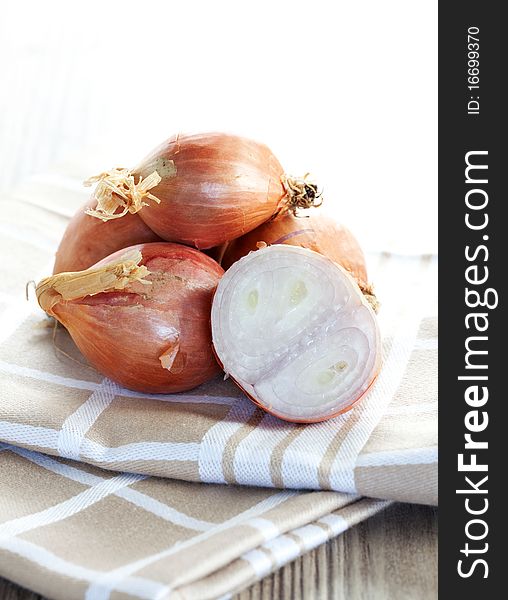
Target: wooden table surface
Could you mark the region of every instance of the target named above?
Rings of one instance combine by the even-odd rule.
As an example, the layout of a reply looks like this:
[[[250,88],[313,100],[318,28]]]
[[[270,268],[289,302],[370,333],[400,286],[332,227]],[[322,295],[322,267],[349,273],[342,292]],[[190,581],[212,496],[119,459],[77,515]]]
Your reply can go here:
[[[347,531],[343,534],[279,570],[236,596],[234,600],[431,600],[437,597],[437,510],[433,508],[403,504],[396,504],[385,511]],[[0,579],[0,600],[44,600],[40,596],[4,580]]]

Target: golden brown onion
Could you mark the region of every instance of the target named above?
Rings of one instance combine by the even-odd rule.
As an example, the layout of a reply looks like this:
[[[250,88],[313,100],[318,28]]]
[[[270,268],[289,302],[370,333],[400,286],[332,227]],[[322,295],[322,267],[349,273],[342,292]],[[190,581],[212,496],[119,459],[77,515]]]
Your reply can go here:
[[[56,254],[53,273],[57,273],[69,271],[79,271],[89,268],[103,258],[119,250],[136,244],[163,241],[135,214],[127,214],[124,218],[105,222],[86,214],[87,210],[92,209],[96,202],[92,199],[82,207],[76,213],[68,224]]]
[[[81,351],[97,370],[124,386],[141,392],[168,393],[188,390],[206,381],[219,371],[211,346],[210,311],[212,296],[223,271],[215,261],[197,250],[172,243],[151,243],[134,246],[114,253],[90,269],[74,273],[61,273],[41,281],[37,287],[37,295],[40,306],[64,325]]]
[[[90,214],[104,220],[118,219],[124,215],[138,212],[142,220],[161,238],[190,245],[200,249],[210,248],[245,234],[283,210],[313,206],[318,195],[316,187],[304,179],[297,179],[286,176],[278,160],[265,145],[242,137],[220,133],[208,133],[193,135],[178,135],[159,146],[132,171],[117,168],[89,180],[98,183],[95,193],[97,206]]]
[[[324,213],[314,213],[304,217],[296,217],[291,214],[287,214],[264,224],[240,238],[230,242],[222,257],[221,264],[226,271],[233,264],[251,251],[256,250],[258,242],[263,242],[269,245],[284,244],[306,248],[322,254],[348,271],[357,281],[362,290],[369,291],[366,264],[363,252],[357,240],[349,230]]]

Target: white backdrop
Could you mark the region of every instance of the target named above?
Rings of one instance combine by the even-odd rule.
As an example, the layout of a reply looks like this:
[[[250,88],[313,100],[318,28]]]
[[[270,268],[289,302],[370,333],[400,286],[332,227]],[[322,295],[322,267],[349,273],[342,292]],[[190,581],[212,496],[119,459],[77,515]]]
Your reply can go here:
[[[0,22],[0,189],[6,190],[36,172],[40,172],[74,154],[100,147],[101,169],[141,158],[151,147],[177,131],[224,130],[252,136],[268,144],[291,174],[311,171],[324,186],[327,208],[353,229],[367,249],[385,249],[402,252],[436,251],[437,241],[437,0],[299,1],[107,1],[3,0]]]

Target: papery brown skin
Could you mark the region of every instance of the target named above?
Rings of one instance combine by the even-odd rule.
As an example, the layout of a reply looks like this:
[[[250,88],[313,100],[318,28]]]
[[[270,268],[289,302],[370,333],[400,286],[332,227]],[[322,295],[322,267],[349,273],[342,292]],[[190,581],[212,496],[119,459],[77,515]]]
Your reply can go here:
[[[225,270],[248,253],[257,249],[258,242],[263,242],[269,245],[280,244],[285,244],[307,248],[325,256],[347,270],[355,279],[361,288],[368,287],[367,271],[364,254],[357,240],[349,230],[324,213],[314,213],[304,217],[297,217],[290,214],[286,214],[264,224],[245,235],[229,243],[222,257],[221,264]]]
[[[150,200],[138,213],[142,220],[163,239],[182,243],[202,249],[218,246],[255,228],[273,216],[283,206],[286,194],[281,178],[284,173],[280,164],[269,148],[262,144],[242,137],[219,133],[179,135],[165,142],[146,158],[133,171],[136,180],[140,175],[145,178],[156,170],[162,178],[161,182],[150,191],[160,200],[160,204]],[[176,168],[176,174],[167,167],[169,161],[173,161]]]
[[[154,242],[163,240],[144,223],[137,214],[127,214],[123,218],[104,222],[85,213],[86,210],[95,206],[95,200],[92,198],[78,210],[69,223],[58,248],[55,259],[53,273],[84,270],[90,267],[105,257],[116,251],[136,244]]]
[[[220,370],[212,351],[210,323],[210,312],[212,297],[223,270],[215,261],[194,249],[172,243],[149,243],[118,251],[99,262],[97,266],[117,261],[127,250],[140,249],[143,258],[140,264],[146,266],[151,273],[145,279],[152,282],[150,286],[139,282],[131,283],[123,291],[101,293],[71,301],[61,301],[50,311],[68,330],[75,343],[91,364],[100,372],[125,387],[145,393],[171,393],[185,391],[197,386],[216,375]],[[175,348],[175,332],[178,333],[179,347],[171,369],[162,368],[159,356]]]

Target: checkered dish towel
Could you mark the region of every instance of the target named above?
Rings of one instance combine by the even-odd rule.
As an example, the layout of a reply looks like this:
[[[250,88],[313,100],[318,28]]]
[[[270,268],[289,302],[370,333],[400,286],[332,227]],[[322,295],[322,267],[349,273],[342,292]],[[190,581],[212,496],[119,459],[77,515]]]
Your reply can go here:
[[[63,328],[54,332],[34,300],[25,301],[25,282],[51,274],[54,252],[69,218],[88,195],[79,185],[76,167],[69,166],[65,175],[39,177],[10,197],[2,198],[0,208],[1,273],[0,320],[0,575],[52,598],[97,600],[110,598],[207,599],[232,594],[396,500],[430,504],[437,503],[437,381],[436,259],[428,256],[398,257],[385,253],[369,256],[370,273],[382,305],[379,317],[384,340],[384,365],[371,393],[352,411],[324,423],[305,425],[286,423],[260,411],[230,382],[220,378],[182,395],[146,395],[123,389],[88,367]]]

